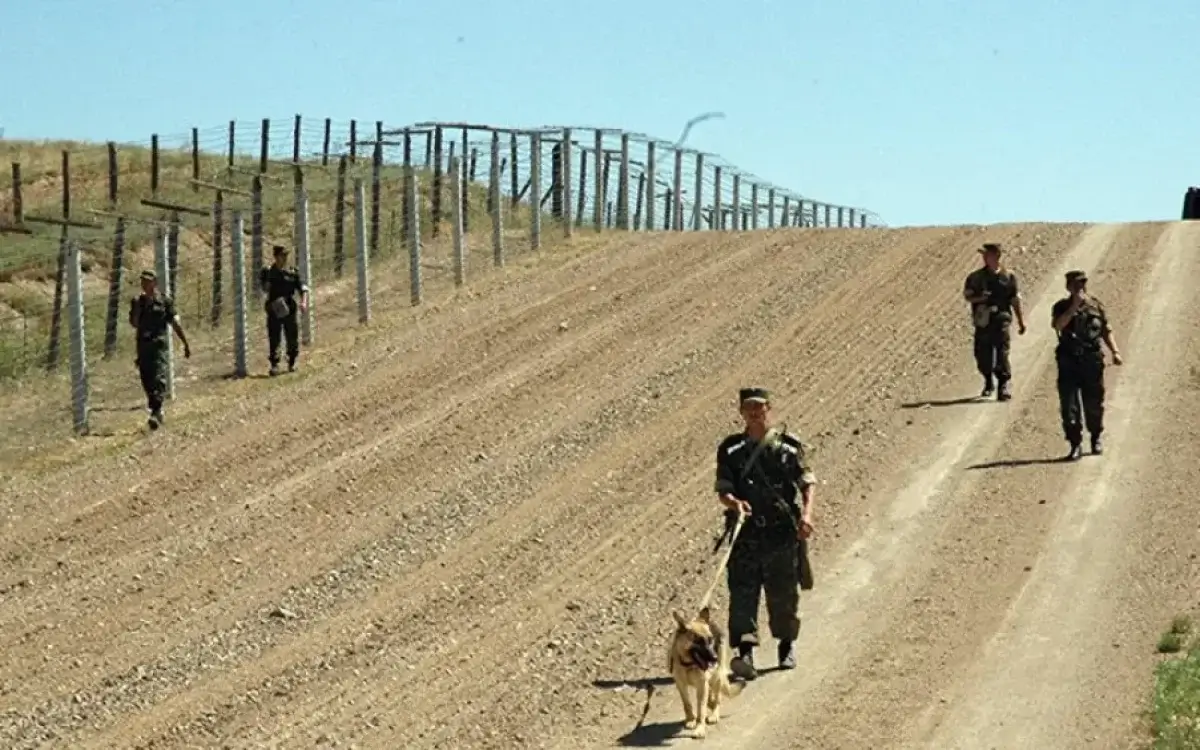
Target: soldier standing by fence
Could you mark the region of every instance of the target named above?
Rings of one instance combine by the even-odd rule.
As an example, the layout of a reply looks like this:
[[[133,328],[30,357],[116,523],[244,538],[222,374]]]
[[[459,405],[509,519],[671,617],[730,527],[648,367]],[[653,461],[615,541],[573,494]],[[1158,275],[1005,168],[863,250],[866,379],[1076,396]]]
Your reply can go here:
[[[271,267],[262,269],[259,277],[260,287],[267,296],[266,307],[269,348],[270,376],[278,375],[279,351],[281,333],[286,336],[286,340],[289,372],[294,371],[299,351],[299,339],[297,310],[303,311],[307,309],[309,291],[308,286],[295,267],[286,267],[288,252],[283,246],[273,245],[274,262]],[[298,292],[301,296],[298,307],[295,296]]]
[[[174,330],[183,345],[185,358],[190,358],[190,348],[171,298],[158,292],[156,272],[144,269],[140,276],[142,294],[130,300],[129,324],[137,330],[136,364],[150,414],[147,424],[151,430],[156,430],[164,421],[162,406],[167,386],[169,328]]]

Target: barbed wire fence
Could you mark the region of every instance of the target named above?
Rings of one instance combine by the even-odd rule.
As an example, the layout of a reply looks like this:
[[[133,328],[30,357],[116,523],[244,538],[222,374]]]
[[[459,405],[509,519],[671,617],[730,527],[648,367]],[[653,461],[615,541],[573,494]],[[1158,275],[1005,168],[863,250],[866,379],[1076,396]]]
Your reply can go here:
[[[376,302],[422,304],[429,277],[458,287],[467,284],[476,267],[468,258],[487,247],[493,266],[580,231],[741,231],[780,227],[862,228],[883,224],[866,209],[834,205],[771,184],[715,156],[642,134],[607,128],[569,126],[508,128],[466,123],[418,122],[395,128],[377,122],[311,120],[298,116],[200,129],[138,142],[62,150],[60,164],[12,164],[12,185],[0,201],[0,379],[26,378],[37,372],[60,374],[62,318],[67,317],[71,413],[76,432],[89,432],[92,412],[143,408],[132,364],[132,334],[121,335],[127,301],[139,293],[136,269],[158,268],[161,288],[173,296],[194,353],[184,365],[173,348],[169,396],[178,396],[178,383],[248,376],[253,353],[266,354],[264,299],[258,280],[273,244],[296,249],[292,257],[313,289],[312,303],[300,318],[303,347],[317,341],[325,305],[346,304],[344,292],[352,291],[358,325],[370,323]],[[408,274],[371,274],[372,266],[407,262]]]

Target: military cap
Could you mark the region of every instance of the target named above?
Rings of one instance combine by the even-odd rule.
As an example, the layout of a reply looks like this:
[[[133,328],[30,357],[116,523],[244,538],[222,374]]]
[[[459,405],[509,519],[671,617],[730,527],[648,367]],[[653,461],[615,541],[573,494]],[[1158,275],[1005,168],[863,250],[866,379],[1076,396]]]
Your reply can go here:
[[[140,272],[140,278],[144,280],[155,281],[157,280],[157,276],[154,270],[147,269]]]
[[[286,248],[282,245],[276,245],[278,244],[272,246],[272,251],[274,255],[286,254],[288,252]]]
[[[1086,272],[1082,270],[1070,270],[1065,275],[1066,283],[1071,283],[1075,281],[1079,281],[1086,282],[1088,279]]]
[[[994,252],[998,254],[1003,252],[1001,244],[996,242],[988,242],[982,244],[978,249],[979,254],[980,253]]]
[[[744,403],[748,401],[753,401],[765,403],[770,402],[770,395],[767,389],[758,387],[747,387],[739,390],[739,402]]]

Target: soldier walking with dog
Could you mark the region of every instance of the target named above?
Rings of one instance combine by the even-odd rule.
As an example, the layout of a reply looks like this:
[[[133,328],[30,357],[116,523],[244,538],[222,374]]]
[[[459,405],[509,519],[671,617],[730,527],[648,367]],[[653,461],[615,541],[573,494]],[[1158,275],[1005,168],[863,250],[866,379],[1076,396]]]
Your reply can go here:
[[[306,282],[295,267],[286,266],[288,251],[282,245],[273,245],[274,263],[269,267],[260,270],[259,285],[267,297],[265,305],[266,310],[269,351],[270,375],[277,375],[279,371],[279,350],[282,333],[286,340],[289,373],[294,371],[299,352],[298,311],[304,312],[308,306],[309,290]],[[299,304],[294,297],[300,293]]]
[[[984,265],[967,276],[964,283],[963,297],[971,304],[974,327],[974,355],[979,372],[985,378],[981,397],[989,397],[995,390],[998,400],[1007,402],[1011,397],[1010,382],[1011,376],[1010,351],[1012,318],[1015,312],[1019,334],[1023,335],[1026,331],[1017,275],[1001,264],[1002,246],[998,243],[984,243],[977,251],[983,255]]]
[[[190,358],[190,347],[176,312],[172,298],[160,293],[157,288],[157,276],[154,271],[144,270],[140,275],[142,294],[130,300],[128,323],[136,330],[136,364],[149,412],[148,427],[155,431],[164,421],[162,407],[167,387],[169,330],[173,330],[182,343],[185,358]]]
[[[779,668],[790,669],[796,667],[794,644],[799,632],[799,587],[811,588],[811,579],[805,584],[807,569],[807,540],[814,530],[812,516],[815,478],[806,458],[805,447],[791,432],[769,426],[770,394],[763,388],[746,388],[739,392],[740,410],[745,426],[743,431],[726,436],[718,445],[715,489],[726,512],[727,530],[740,512],[745,518],[740,532],[734,540],[727,570],[730,604],[728,624],[730,643],[739,652],[730,665],[735,675],[747,681],[757,678],[753,654],[758,642],[757,616],[761,590],[765,590],[770,632],[778,641]]]
[[[1069,296],[1056,301],[1051,310],[1051,323],[1058,336],[1056,352],[1057,382],[1063,431],[1070,445],[1066,459],[1073,461],[1082,458],[1082,432],[1085,425],[1090,435],[1092,455],[1101,455],[1105,395],[1104,378],[1105,362],[1101,343],[1107,346],[1112,354],[1114,365],[1121,366],[1123,359],[1115,343],[1105,307],[1087,292],[1087,274],[1080,270],[1071,270],[1065,276]]]

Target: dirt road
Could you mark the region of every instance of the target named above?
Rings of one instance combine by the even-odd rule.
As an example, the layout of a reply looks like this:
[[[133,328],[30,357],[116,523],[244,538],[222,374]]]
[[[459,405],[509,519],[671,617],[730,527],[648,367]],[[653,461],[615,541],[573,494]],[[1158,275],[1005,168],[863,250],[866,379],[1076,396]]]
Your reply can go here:
[[[1194,517],[1180,497],[1194,468],[1169,446],[1200,412],[1197,349],[1185,323],[1199,313],[1179,282],[1194,269],[1192,228],[1147,225],[1047,225],[673,236],[517,267],[416,312],[380,316],[371,333],[313,353],[309,372],[288,384],[198,384],[184,391],[168,430],[121,453],[80,446],[81,459],[47,475],[18,476],[5,496],[0,598],[0,744],[12,748],[221,747],[574,747],[678,743],[678,698],[659,689],[671,608],[692,608],[708,583],[719,516],[711,496],[712,453],[722,434],[738,429],[733,396],[748,381],[775,387],[779,416],[818,448],[817,589],[805,596],[801,670],[766,675],[737,700],[706,742],[719,747],[960,746],[978,729],[1001,748],[1032,737],[1065,748],[1085,724],[1106,748],[1134,737],[1160,625],[1185,601],[1198,547]],[[1110,310],[1130,364],[1112,369],[1109,452],[1070,467],[1041,461],[1061,455],[1047,314],[1067,267],[1084,267]],[[984,239],[1005,241],[1030,301],[1030,331],[1015,342],[1015,399],[976,404],[967,315],[958,293]],[[1061,654],[1050,680],[1007,654]],[[1071,699],[1061,713],[1022,713],[1024,697]],[[1028,724],[1010,738],[996,734],[1001,722]]]

